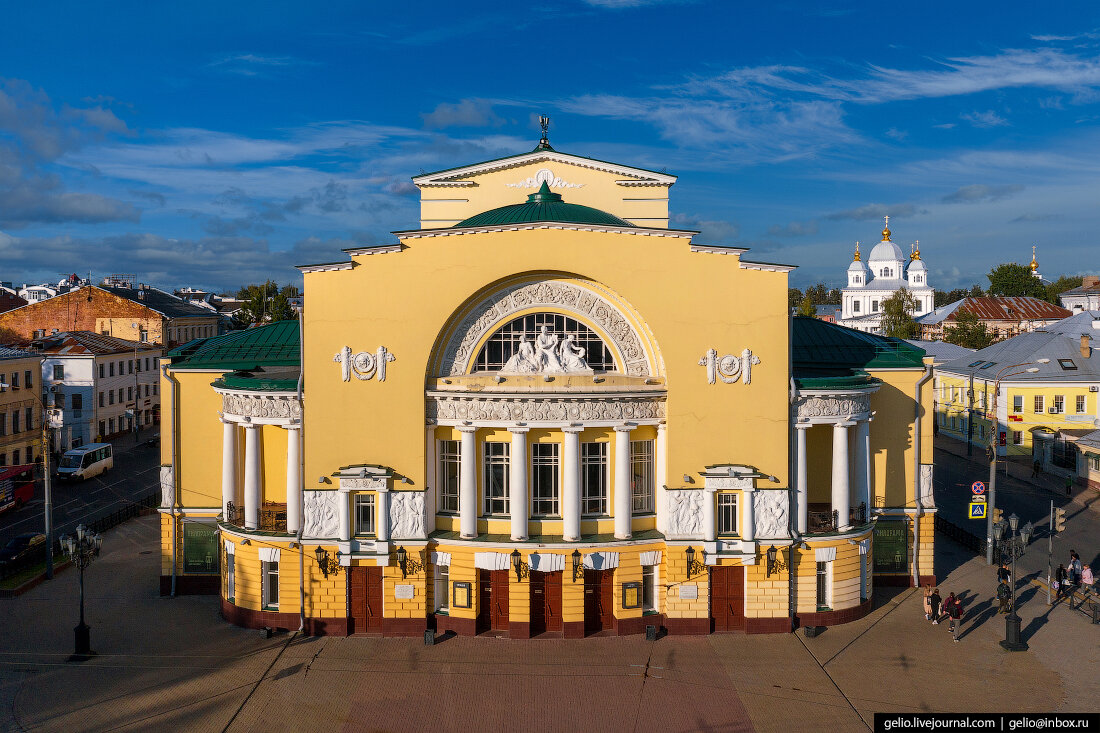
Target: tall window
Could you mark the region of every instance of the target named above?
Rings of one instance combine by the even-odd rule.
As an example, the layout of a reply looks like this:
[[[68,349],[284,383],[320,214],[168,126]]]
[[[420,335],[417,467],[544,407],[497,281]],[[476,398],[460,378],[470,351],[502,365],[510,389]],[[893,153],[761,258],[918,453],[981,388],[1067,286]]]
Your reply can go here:
[[[433,594],[433,611],[446,613],[449,609],[449,567],[436,565],[435,568]]]
[[[108,365],[109,369],[109,376],[113,377],[114,375],[115,377],[115,363],[111,361]]]
[[[64,366],[61,364],[55,364],[53,367],[53,378],[56,380],[64,380]]]
[[[1064,413],[1064,395],[1055,395],[1053,407],[1056,413]]]
[[[657,596],[655,591],[656,585],[656,581],[655,566],[642,566],[642,606],[643,612],[657,612]]]
[[[575,346],[585,349],[584,358],[590,368],[599,371],[612,371],[616,369],[612,353],[596,333],[576,319],[553,313],[533,313],[514,319],[500,328],[485,344],[475,362],[475,371],[495,371],[501,369],[518,349],[523,340],[533,343],[543,326],[547,327],[549,333],[559,338],[559,344],[566,335],[572,335]]]
[[[1036,413],[1044,413],[1044,396],[1040,395],[1036,395],[1033,399],[1033,411]]]
[[[816,604],[819,609],[829,609],[828,588],[828,562],[816,562]]]
[[[375,532],[375,494],[355,494],[355,533],[358,535],[373,535]]]
[[[485,442],[484,447],[484,482],[483,486],[484,502],[484,514],[491,515],[496,514],[501,515],[509,513],[509,466],[510,444],[505,442]]]
[[[235,598],[235,554],[226,553],[226,598],[231,601]]]
[[[1023,432],[1018,430],[1012,430],[1012,445],[1022,445],[1023,441]]]
[[[654,474],[654,440],[630,441],[632,476],[631,480],[632,502],[632,512],[637,513],[650,513],[654,511],[654,495],[655,491]]]
[[[440,440],[439,445],[439,512],[459,512],[460,456],[460,442],[453,440]]]
[[[100,379],[105,378],[105,365],[101,363],[98,366],[98,375]]]
[[[559,506],[559,443],[536,443],[531,446],[532,480],[532,515],[555,516],[560,515]]]
[[[589,515],[608,515],[608,505],[607,466],[608,443],[592,443],[581,443],[582,497],[582,514]]]
[[[15,434],[20,432],[20,413],[16,410],[12,412],[12,433]]]
[[[1077,395],[1075,402],[1075,410],[1077,414],[1083,414],[1086,410],[1086,395]]]
[[[276,609],[279,607],[279,565],[278,561],[270,562],[266,561],[262,563],[262,573],[263,571],[262,586],[263,604],[265,608]]]
[[[11,374],[11,387],[16,390],[20,388],[20,380],[18,371]]]
[[[101,391],[98,394],[98,407],[105,407],[105,393]]]
[[[25,385],[28,389],[33,388],[33,380],[32,371],[28,370],[24,374],[24,381]]]
[[[852,312],[855,313],[860,313],[860,301],[856,300],[857,301],[853,301],[852,308]]]
[[[716,493],[717,509],[717,516],[718,526],[717,530],[719,534],[739,534],[737,523],[737,494],[729,493]]]
[[[879,308],[879,301],[875,300],[872,300],[871,305],[871,311],[874,312],[878,312]]]
[[[1013,413],[1019,413],[1023,412],[1023,395],[1013,395],[1013,407],[1012,409]]]

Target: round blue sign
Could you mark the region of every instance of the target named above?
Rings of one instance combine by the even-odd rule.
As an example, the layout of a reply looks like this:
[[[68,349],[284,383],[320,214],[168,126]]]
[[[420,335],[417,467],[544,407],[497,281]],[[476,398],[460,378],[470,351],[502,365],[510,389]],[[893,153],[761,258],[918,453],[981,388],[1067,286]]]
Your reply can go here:
[[[986,487],[984,483],[980,481],[977,481],[972,484],[971,489],[973,494],[978,495],[984,494],[986,490]]]

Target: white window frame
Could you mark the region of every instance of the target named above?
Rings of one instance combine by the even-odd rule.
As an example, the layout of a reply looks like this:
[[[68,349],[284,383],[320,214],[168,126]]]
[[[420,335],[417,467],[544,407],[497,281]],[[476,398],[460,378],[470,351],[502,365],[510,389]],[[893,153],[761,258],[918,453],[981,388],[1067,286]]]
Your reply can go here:
[[[1024,400],[1023,395],[1013,395],[1013,402],[1012,413],[1022,413],[1024,410]]]
[[[656,565],[647,565],[642,567],[642,587],[641,591],[642,608],[643,614],[648,613],[658,613],[659,598],[656,591],[658,570]]]
[[[437,445],[438,467],[439,504],[438,511],[442,513],[458,513],[461,475],[461,456],[460,441],[454,440],[439,440]],[[449,477],[447,468],[453,465],[453,474]]]
[[[632,514],[648,514],[654,512],[655,488],[655,440],[644,440],[630,441],[631,489]]]
[[[832,561],[820,561],[816,563],[815,574],[815,596],[816,610],[820,610],[825,609],[832,610]],[[823,583],[823,589],[821,586],[822,581]],[[823,577],[823,581],[819,579]],[[820,590],[824,590],[823,594]]]
[[[1033,412],[1036,414],[1042,414],[1045,409],[1045,399],[1043,395],[1035,395],[1033,398]]]
[[[581,461],[581,516],[609,516],[609,492],[608,469],[609,442],[585,442],[580,445]]]
[[[277,610],[279,607],[279,561],[262,561],[262,607],[265,609]],[[270,602],[272,597],[274,597],[274,603]]]
[[[449,613],[450,588],[449,575],[449,566],[437,565],[435,567],[433,581],[433,612],[447,614]]]
[[[1053,396],[1053,407],[1055,410],[1056,414],[1064,414],[1065,410],[1065,404],[1064,395],[1059,394]]]
[[[510,509],[510,443],[486,441],[482,444],[483,456],[483,514],[487,516],[508,516]],[[502,493],[495,495],[490,492],[490,488],[493,484],[492,475],[494,467],[498,469],[501,482]]]
[[[226,553],[226,598],[232,602],[235,598],[235,553]]]
[[[561,517],[561,451],[559,443],[532,443],[530,447],[531,463],[530,479],[531,483],[531,515],[538,517]],[[543,474],[552,480],[552,487],[541,487]],[[553,511],[549,512],[541,511],[548,502]],[[550,467],[550,471],[539,472],[541,467]],[[551,489],[547,493],[546,488]]]
[[[353,514],[353,518],[356,536],[371,535],[375,535],[377,518],[376,509],[377,505],[376,494],[372,493],[358,493],[354,495]],[[366,527],[363,526],[362,515],[365,512],[369,514],[369,521]]]
[[[1023,445],[1023,431],[1019,430],[1012,430],[1012,445]]]
[[[717,525],[716,530],[719,535],[741,535],[739,524],[739,507],[738,494],[730,492],[716,492],[714,500],[716,504],[715,519]]]
[[[1087,400],[1086,395],[1076,395],[1075,400],[1075,410],[1076,414],[1082,414],[1086,412],[1087,408]]]

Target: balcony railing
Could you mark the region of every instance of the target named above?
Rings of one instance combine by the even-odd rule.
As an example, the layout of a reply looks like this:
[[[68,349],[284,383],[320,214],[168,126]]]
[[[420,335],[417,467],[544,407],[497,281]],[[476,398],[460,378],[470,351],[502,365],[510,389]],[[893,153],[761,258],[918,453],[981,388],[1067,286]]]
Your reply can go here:
[[[259,514],[259,524],[258,531],[282,533],[287,533],[287,507],[286,503],[264,502],[261,507]],[[245,529],[245,509],[229,502],[226,507],[226,522],[242,529]]]
[[[814,506],[829,506],[827,505],[811,505],[811,509],[808,513],[808,522],[807,533],[812,534],[819,534],[836,532],[841,524],[838,510],[826,511],[813,511]],[[848,526],[860,526],[868,523],[868,513],[866,503],[861,502],[858,506],[850,508]]]

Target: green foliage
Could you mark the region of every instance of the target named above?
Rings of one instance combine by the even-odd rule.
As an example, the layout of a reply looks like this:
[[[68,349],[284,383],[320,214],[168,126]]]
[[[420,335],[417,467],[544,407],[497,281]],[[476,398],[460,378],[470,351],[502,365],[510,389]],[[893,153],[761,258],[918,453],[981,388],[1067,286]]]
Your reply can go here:
[[[944,329],[943,341],[974,349],[982,349],[994,342],[992,334],[988,330],[985,324],[978,319],[977,315],[968,311],[955,313],[955,326]]]
[[[1058,295],[1068,290],[1078,287],[1082,285],[1082,277],[1078,276],[1061,276],[1055,281],[1046,286],[1046,300],[1054,304],[1059,304]]]
[[[1047,290],[1041,281],[1033,275],[1029,267],[1015,263],[1004,263],[992,269],[988,276],[990,283],[989,291],[991,295],[1002,296],[1029,296],[1043,299],[1047,299]]]
[[[841,302],[841,290],[838,288],[828,288],[824,282],[805,288],[804,298],[810,301],[812,305],[819,305],[832,304],[839,305]]]
[[[816,316],[816,310],[815,305],[811,302],[810,298],[803,298],[799,304],[797,310],[797,314],[801,316],[814,317]]]
[[[907,339],[915,337],[919,330],[912,315],[917,309],[918,304],[915,297],[908,289],[900,288],[892,295],[881,302],[882,312],[881,329],[883,334],[890,337]]]
[[[938,308],[944,305],[950,304],[967,297],[981,297],[985,294],[979,285],[975,284],[969,288],[958,288],[947,291],[942,291],[936,290],[934,294],[934,307]]]
[[[789,309],[793,310],[798,308],[803,300],[803,296],[802,291],[797,288],[788,288],[788,305]]]
[[[296,294],[297,288],[293,286],[286,286],[281,290],[276,282],[270,280],[261,285],[248,285],[238,291],[237,298],[247,302],[234,317],[233,324],[235,328],[246,328],[252,325],[294,319],[295,315],[287,300],[287,291],[292,289]]]

